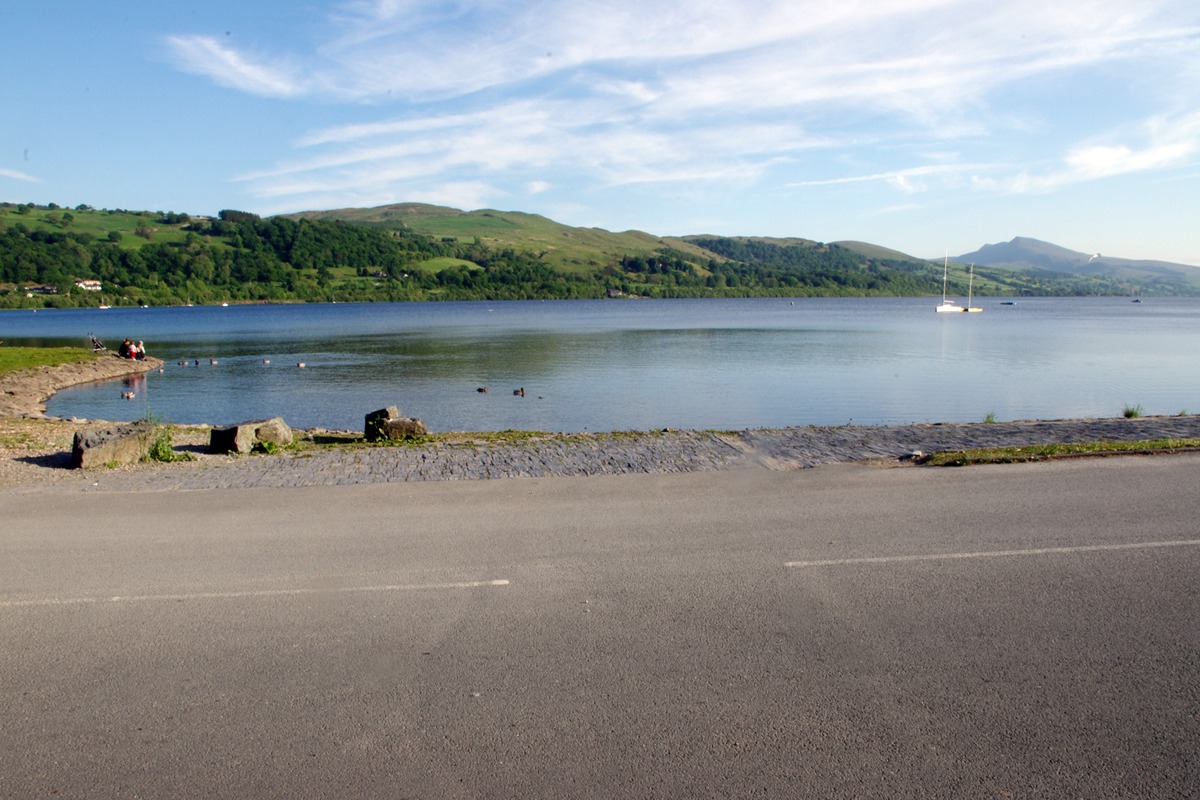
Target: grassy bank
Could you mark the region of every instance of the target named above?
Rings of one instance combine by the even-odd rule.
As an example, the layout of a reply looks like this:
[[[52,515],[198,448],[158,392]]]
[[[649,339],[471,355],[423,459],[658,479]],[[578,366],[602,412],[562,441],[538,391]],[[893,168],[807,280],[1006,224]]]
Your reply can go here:
[[[51,348],[0,346],[0,376],[21,370],[46,366],[52,367],[68,364],[89,362],[95,360],[95,356],[89,349],[66,347]]]
[[[919,463],[932,466],[964,466],[978,464],[1017,463],[1046,460],[1055,458],[1140,453],[1165,453],[1200,448],[1200,439],[1156,439],[1140,441],[1103,441],[1084,443],[1035,445],[1015,447],[988,448],[938,452],[921,459]]]

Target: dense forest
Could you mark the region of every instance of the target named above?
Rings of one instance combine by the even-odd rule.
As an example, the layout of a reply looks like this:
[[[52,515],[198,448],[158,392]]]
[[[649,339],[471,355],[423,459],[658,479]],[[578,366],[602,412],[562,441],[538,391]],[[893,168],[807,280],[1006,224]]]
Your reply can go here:
[[[835,245],[710,237],[690,238],[709,258],[665,248],[655,255],[633,255],[568,272],[543,263],[538,254],[484,244],[479,237],[433,237],[402,228],[385,228],[335,221],[263,217],[229,209],[212,218],[169,212],[100,211],[83,205],[71,208],[0,203],[0,308],[186,303],[550,299],[618,297],[865,296],[912,296],[941,294],[941,268],[928,262],[875,260]],[[979,270],[975,280],[976,294],[1126,294],[1129,286],[1101,278]],[[963,276],[957,276],[955,290],[964,294]]]

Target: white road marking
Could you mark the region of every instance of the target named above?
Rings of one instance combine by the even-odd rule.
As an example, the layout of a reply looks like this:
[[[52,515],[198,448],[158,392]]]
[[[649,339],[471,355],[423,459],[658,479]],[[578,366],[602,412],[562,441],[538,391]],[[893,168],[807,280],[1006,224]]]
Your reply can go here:
[[[394,592],[447,589],[462,589],[507,586],[511,581],[500,579],[498,580],[433,584],[383,585],[348,587],[303,588],[169,594],[153,594],[103,597],[45,598],[22,600],[0,601],[1,608],[134,602],[218,599],[261,598],[291,596],[346,594],[376,592]]]
[[[1111,551],[1193,546],[1200,545],[1200,540],[1169,541],[1043,548],[996,551],[986,551],[951,553],[850,558],[822,560],[786,562],[784,567],[797,568],[865,564],[881,564],[911,562],[987,558]]]

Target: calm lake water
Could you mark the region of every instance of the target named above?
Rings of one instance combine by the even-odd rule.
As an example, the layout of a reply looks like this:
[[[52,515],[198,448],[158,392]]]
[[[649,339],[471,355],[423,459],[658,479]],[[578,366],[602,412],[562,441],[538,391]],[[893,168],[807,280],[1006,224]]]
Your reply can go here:
[[[1056,298],[1017,299],[1013,305],[977,298],[984,314],[935,314],[933,298],[866,299],[639,300],[258,306],[0,312],[0,337],[9,344],[82,345],[93,332],[114,349],[125,336],[146,341],[150,354],[167,361],[165,369],[130,382],[108,382],[65,390],[49,401],[50,415],[123,420],[152,415],[175,422],[225,424],[280,415],[292,426],[361,429],[364,413],[389,405],[425,420],[432,430],[499,430],[598,431],[671,427],[696,429],[966,421],[1120,416],[1125,406],[1140,405],[1147,414],[1200,413],[1200,299]],[[136,399],[120,399],[131,388]]]

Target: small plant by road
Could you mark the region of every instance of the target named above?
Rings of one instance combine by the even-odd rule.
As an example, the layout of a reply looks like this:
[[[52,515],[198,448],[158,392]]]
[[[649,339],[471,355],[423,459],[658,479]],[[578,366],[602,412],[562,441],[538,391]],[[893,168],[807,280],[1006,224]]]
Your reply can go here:
[[[174,450],[173,443],[173,427],[169,425],[159,425],[156,430],[155,437],[146,455],[143,460],[166,463],[181,461],[191,461],[195,458],[189,453],[181,453]]]

